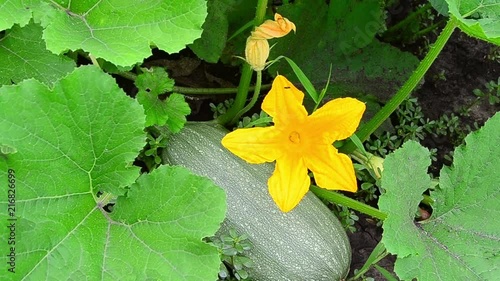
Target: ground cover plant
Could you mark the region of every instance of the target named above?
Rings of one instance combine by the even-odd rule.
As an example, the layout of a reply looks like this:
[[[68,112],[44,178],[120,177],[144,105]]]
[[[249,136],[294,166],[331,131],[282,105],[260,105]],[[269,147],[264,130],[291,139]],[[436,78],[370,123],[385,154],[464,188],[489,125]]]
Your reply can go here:
[[[374,280],[495,280],[499,274],[500,227],[494,218],[498,215],[500,138],[500,72],[495,72],[470,89],[471,99],[456,101],[457,110],[428,119],[422,104],[437,103],[440,97],[428,95],[426,100],[409,96],[427,79],[445,88],[455,76],[451,68],[431,69],[455,31],[488,47],[483,59],[498,70],[500,41],[500,2],[496,0],[434,0],[428,2],[320,0],[270,1],[264,0],[104,1],[0,0],[0,178],[3,194],[0,198],[0,218],[5,225],[0,232],[2,280]],[[359,224],[369,222],[383,235],[361,260],[351,248]],[[435,140],[444,140],[450,145],[445,152],[439,146],[423,147]],[[479,114],[485,119],[479,123],[463,121]],[[391,256],[396,260],[388,266],[381,261]],[[394,12],[400,4],[410,7],[403,12]]]

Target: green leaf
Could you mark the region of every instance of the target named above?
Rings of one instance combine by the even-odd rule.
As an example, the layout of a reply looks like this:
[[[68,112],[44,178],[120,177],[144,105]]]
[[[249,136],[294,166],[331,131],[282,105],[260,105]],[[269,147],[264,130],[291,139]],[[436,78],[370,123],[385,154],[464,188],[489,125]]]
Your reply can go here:
[[[449,16],[448,10],[448,2],[447,4],[446,0],[429,0],[429,1],[433,7],[438,13],[447,17]]]
[[[166,100],[161,100],[158,96],[168,91],[172,91],[174,85],[174,81],[168,77],[168,75],[164,69],[158,67],[137,76],[135,83],[139,90],[137,97],[138,102],[143,105],[146,116],[146,126],[159,125],[166,125],[174,133],[180,131],[186,122],[186,117],[190,112],[190,106],[186,103],[183,95],[174,93],[169,96]]]
[[[211,236],[216,232],[225,216],[226,208],[224,191],[213,184],[213,182],[203,177],[194,175],[184,167],[162,166],[148,175],[143,175],[137,180],[137,184],[132,185],[127,196],[118,198],[115,208],[110,217],[114,221],[120,223],[116,225],[108,223],[111,228],[111,244],[116,244],[107,251],[113,258],[108,259],[110,263],[107,270],[115,273],[110,280],[121,280],[127,277],[127,272],[123,270],[123,264],[133,267],[134,275],[137,280],[144,280],[148,278],[158,280],[213,280],[219,270],[220,259],[216,248],[202,242],[202,238]],[[133,264],[129,263],[133,256],[138,261]],[[126,239],[126,244],[120,240]]]
[[[32,188],[28,196],[56,192],[60,189],[65,190],[67,186],[51,187],[51,178],[61,176],[69,183],[82,182],[81,186],[74,186],[77,191],[108,191],[117,195],[124,192],[123,188],[133,182],[137,177],[139,168],[130,166],[144,144],[145,136],[143,132],[144,116],[139,106],[131,99],[127,97],[112,78],[94,67],[81,67],[59,81],[50,89],[36,80],[26,80],[15,86],[3,86],[0,90],[0,143],[16,148],[18,152],[10,156],[6,164],[17,170],[31,171],[45,169],[46,175],[33,182],[29,184]]]
[[[409,280],[415,278],[422,280],[493,280],[500,275],[498,264],[498,255],[500,231],[496,224],[492,222],[500,211],[497,200],[500,193],[500,187],[497,181],[500,168],[500,147],[491,144],[500,143],[500,114],[496,113],[478,132],[470,134],[466,139],[466,145],[458,147],[454,154],[454,163],[452,167],[444,167],[441,171],[439,187],[430,194],[434,200],[432,218],[422,222],[414,222],[415,211],[422,198],[422,194],[430,185],[430,180],[427,174],[427,168],[430,162],[428,151],[415,143],[408,143],[385,159],[382,184],[386,192],[380,197],[379,208],[389,215],[384,223],[384,235],[382,240],[389,252],[399,255],[394,268],[400,279]]]
[[[16,205],[15,216],[10,217],[6,211],[0,213],[0,219],[5,222],[8,218],[15,219],[16,233],[16,277],[5,268],[0,273],[0,280],[136,280],[162,280],[170,278],[174,280],[210,280],[217,274],[219,261],[216,249],[205,244],[200,239],[215,232],[225,213],[224,192],[205,179],[192,174],[184,168],[165,166],[138,178],[139,168],[130,165],[144,145],[144,116],[139,105],[124,94],[112,78],[95,67],[80,67],[55,84],[52,90],[35,80],[26,80],[17,85],[0,87],[0,145],[15,148],[18,152],[0,156],[0,182],[7,183],[8,171],[16,177]],[[98,198],[98,191],[111,192],[116,195],[127,193],[118,197],[111,214],[103,209],[107,195]],[[5,226],[0,232],[0,243],[6,246],[8,237]],[[0,198],[0,208],[7,210],[7,196]],[[3,253],[0,262],[6,266],[9,257]]]
[[[184,95],[174,93],[169,96],[165,102],[166,106],[165,107],[165,111],[168,112],[168,118],[166,124],[169,129],[174,133],[179,132],[184,126],[186,122],[186,117],[191,111],[189,105],[185,102]]]
[[[293,4],[285,5],[279,8],[279,12],[297,25],[297,34],[291,33],[282,38],[276,39],[276,44],[271,51],[271,60],[280,55],[291,58],[303,71],[316,87],[321,87],[325,85],[332,65],[332,83],[333,95],[342,96],[362,93],[375,95],[383,99],[393,95],[415,68],[418,61],[412,54],[402,52],[387,44],[381,43],[375,39],[375,35],[384,28],[383,16],[379,1],[373,0],[347,1],[331,1],[329,6],[323,0],[297,0]],[[290,68],[284,63],[274,64],[270,67],[270,74],[280,73],[294,80],[294,75]]]
[[[135,82],[136,87],[141,91],[147,92],[156,97],[167,92],[172,91],[175,84],[174,80],[170,78],[164,68],[160,67],[154,67],[150,69],[143,69],[144,71],[143,73],[138,75]]]
[[[15,24],[22,26],[26,25],[30,20],[32,16],[32,12],[30,9],[30,1],[16,0],[0,0],[0,31],[5,30],[11,28]]]
[[[388,281],[397,281],[400,279],[395,278],[388,270],[376,264],[374,264],[374,268],[378,270],[384,278]]]
[[[495,44],[500,46],[500,2],[497,0],[446,0],[449,7],[449,13],[458,19],[460,22],[459,28],[470,35]]]
[[[153,44],[160,49],[170,53],[176,53],[201,36],[202,31],[201,27],[207,15],[206,0],[193,0],[177,1],[165,0],[151,1],[117,0],[103,1],[93,0],[91,1],[69,1],[58,7],[58,11],[48,20],[44,22],[47,26],[43,35],[49,50],[55,53],[60,53],[68,49],[74,50],[81,49],[90,53],[96,57],[104,59],[118,66],[129,66],[141,61],[151,54],[150,45]]]
[[[292,69],[298,79],[304,87],[309,96],[313,99],[313,101],[317,104],[320,102],[318,93],[317,92],[313,85],[308,78],[303,72],[297,65],[294,61],[286,57],[284,57],[284,58],[288,63]]]
[[[205,22],[202,27],[203,31],[201,38],[196,39],[189,47],[198,57],[210,63],[217,63],[225,46],[227,39],[228,25],[227,12],[231,5],[234,5],[235,0],[208,0],[208,15]]]
[[[2,144],[0,144],[0,154],[4,155],[5,157],[8,154],[12,154],[17,153],[17,149],[14,147],[8,145]]]
[[[34,78],[48,85],[54,82],[74,69],[75,63],[68,58],[56,55],[46,50],[45,45],[42,39],[42,27],[32,22],[22,28],[18,25],[14,25],[12,29],[7,31],[6,36],[0,39],[0,61],[3,61],[0,65],[0,84],[6,84],[17,83],[25,79]]]

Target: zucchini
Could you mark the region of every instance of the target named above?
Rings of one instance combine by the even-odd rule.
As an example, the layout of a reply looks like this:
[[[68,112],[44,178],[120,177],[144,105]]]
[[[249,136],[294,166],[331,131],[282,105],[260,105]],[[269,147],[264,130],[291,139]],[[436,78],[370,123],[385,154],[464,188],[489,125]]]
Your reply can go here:
[[[310,191],[296,208],[287,213],[281,212],[269,195],[267,189],[267,181],[275,166],[269,163],[258,165],[249,164],[233,155],[220,144],[222,137],[228,132],[224,129],[201,123],[190,123],[179,133],[171,136],[168,147],[163,153],[163,161],[176,165],[182,165],[196,173],[209,178],[226,191],[228,208],[225,220],[218,233],[223,233],[232,227],[239,233],[247,234],[253,246],[247,255],[255,264],[249,272],[253,280],[341,280],[347,275],[351,258],[351,249],[345,232],[339,221],[323,203]]]

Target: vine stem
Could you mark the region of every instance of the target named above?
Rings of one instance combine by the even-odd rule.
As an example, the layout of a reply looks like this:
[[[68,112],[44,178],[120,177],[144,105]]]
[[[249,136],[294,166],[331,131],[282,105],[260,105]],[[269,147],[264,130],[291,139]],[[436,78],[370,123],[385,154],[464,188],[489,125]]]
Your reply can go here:
[[[437,39],[425,57],[420,63],[416,70],[412,74],[409,78],[393,97],[385,104],[385,106],[356,133],[360,140],[364,141],[389,117],[410,94],[422,79],[449,39],[457,25],[457,19],[451,17]],[[356,149],[356,147],[352,141],[348,140],[340,149],[343,153],[350,153]]]
[[[320,198],[325,199],[333,203],[341,205],[356,210],[360,212],[381,220],[384,220],[387,216],[386,214],[375,208],[348,197],[342,194],[324,189],[318,187],[314,185],[310,185],[310,189],[314,194]]]
[[[238,92],[239,88],[194,88],[188,87],[174,86],[172,91],[178,93],[184,94],[201,95],[206,95],[229,94],[233,94]],[[249,92],[253,91],[255,92],[256,87],[260,87],[260,90],[267,90],[271,88],[272,84],[259,85],[255,85],[248,88]]]
[[[239,88],[197,88],[178,86],[173,86],[172,92],[183,94],[198,95],[216,95],[229,94],[233,94],[237,93]],[[137,75],[131,72],[119,72],[115,74],[120,76],[129,80],[134,81],[137,79]],[[271,88],[272,84],[259,85],[261,90],[267,90]],[[248,88],[248,91],[255,91],[256,86],[252,86]]]
[[[221,115],[216,119],[219,124],[228,124],[232,122],[237,114],[244,108],[246,102],[249,87],[253,71],[248,63],[244,63],[237,94],[236,92],[235,100],[232,107],[228,109],[228,110],[225,114]],[[254,26],[260,25],[264,20],[268,2],[268,0],[258,0],[254,22]]]

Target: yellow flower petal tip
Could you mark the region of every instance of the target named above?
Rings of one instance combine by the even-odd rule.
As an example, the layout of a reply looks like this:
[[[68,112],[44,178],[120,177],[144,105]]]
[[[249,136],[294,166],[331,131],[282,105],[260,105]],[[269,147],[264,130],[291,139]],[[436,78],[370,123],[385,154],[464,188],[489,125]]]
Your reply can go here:
[[[276,161],[276,168],[268,183],[269,193],[282,212],[287,212],[295,208],[309,189],[310,181],[308,170],[313,172],[316,182],[320,187],[333,190],[344,190],[354,192],[358,189],[351,159],[346,155],[340,153],[331,145],[334,141],[344,139],[352,135],[358,126],[365,108],[365,104],[353,98],[344,98],[332,100],[309,116],[302,104],[304,94],[299,90],[283,76],[277,76],[268,95],[264,99],[262,109],[273,117],[274,126],[263,128],[239,129],[227,135],[222,141],[223,145],[238,156],[251,163],[259,163]]]

